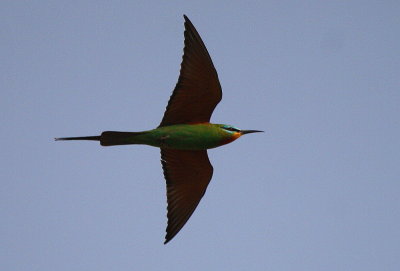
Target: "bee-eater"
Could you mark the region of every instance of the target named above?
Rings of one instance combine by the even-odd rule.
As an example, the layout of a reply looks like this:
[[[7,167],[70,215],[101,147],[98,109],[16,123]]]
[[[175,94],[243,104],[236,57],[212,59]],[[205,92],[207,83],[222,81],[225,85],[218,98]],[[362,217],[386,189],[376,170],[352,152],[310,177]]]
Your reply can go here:
[[[218,147],[231,142],[243,135],[263,131],[253,130],[241,130],[230,125],[222,124],[213,124],[209,122],[213,111],[222,98],[222,92],[217,73],[210,56],[200,36],[188,17],[184,15],[185,22],[184,41],[184,49],[179,78],[168,104],[162,120],[159,126],[152,130],[137,132],[126,132],[108,131],[102,132],[100,136],[70,137],[57,138],[54,140],[89,140],[100,141],[101,146],[143,144],[161,148],[161,161],[167,188],[167,215],[168,221],[164,245],[168,242],[181,230],[196,208],[204,194],[212,177],[213,169],[207,154],[207,149]]]

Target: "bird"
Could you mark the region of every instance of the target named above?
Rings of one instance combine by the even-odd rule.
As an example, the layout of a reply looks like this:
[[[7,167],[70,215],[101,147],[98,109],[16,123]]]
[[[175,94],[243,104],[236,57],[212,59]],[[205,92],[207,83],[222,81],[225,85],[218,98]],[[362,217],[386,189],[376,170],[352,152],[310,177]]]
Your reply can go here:
[[[216,70],[206,47],[195,27],[186,15],[184,15],[184,47],[179,77],[168,103],[163,117],[158,127],[151,130],[136,132],[104,131],[98,136],[68,137],[55,138],[56,141],[79,140],[99,141],[101,146],[107,146],[141,144],[148,145],[160,148],[163,173],[166,181],[167,207],[167,224],[164,245],[172,240],[183,227],[192,215],[206,191],[213,174],[213,167],[210,162],[207,152],[208,149],[215,148],[232,142],[245,134],[264,132],[259,130],[242,130],[231,125],[210,123],[211,116],[215,108],[222,98],[222,90]]]

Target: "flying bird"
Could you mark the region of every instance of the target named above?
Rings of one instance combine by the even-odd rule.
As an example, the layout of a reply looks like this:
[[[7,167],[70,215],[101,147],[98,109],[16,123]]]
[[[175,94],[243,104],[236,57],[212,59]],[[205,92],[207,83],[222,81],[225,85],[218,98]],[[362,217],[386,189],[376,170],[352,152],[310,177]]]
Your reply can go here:
[[[99,141],[102,146],[126,145],[135,144],[143,144],[161,148],[161,161],[167,189],[167,215],[168,221],[164,245],[168,243],[182,228],[193,213],[203,196],[212,177],[213,169],[208,157],[207,149],[218,147],[232,142],[245,134],[263,132],[256,130],[242,130],[228,124],[211,124],[210,119],[213,111],[222,98],[222,91],[216,70],[209,54],[199,34],[187,16],[184,15],[185,24],[184,39],[184,52],[178,81],[168,103],[163,117],[158,127],[149,131],[133,132],[106,131],[97,136],[55,138],[55,140],[88,140]]]

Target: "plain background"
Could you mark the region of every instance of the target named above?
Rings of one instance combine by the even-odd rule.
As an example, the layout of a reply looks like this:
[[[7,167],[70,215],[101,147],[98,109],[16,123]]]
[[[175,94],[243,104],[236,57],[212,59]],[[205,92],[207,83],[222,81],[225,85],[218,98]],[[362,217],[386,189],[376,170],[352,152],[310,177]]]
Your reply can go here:
[[[400,270],[400,201],[399,197],[400,123],[400,1],[280,1],[1,1],[0,8],[0,166],[0,270],[22,270],[268,270]],[[194,214],[182,231],[167,246],[163,245],[166,217],[165,184],[161,170],[159,150],[148,146],[100,147],[96,142],[54,142],[53,137],[98,135],[105,130],[138,131],[158,126],[178,77],[183,45],[183,14],[188,15],[204,39],[219,74],[225,96],[212,117],[212,122],[232,124],[240,128],[266,130],[265,134],[248,135],[229,145],[208,152],[215,169],[213,179],[205,196]]]

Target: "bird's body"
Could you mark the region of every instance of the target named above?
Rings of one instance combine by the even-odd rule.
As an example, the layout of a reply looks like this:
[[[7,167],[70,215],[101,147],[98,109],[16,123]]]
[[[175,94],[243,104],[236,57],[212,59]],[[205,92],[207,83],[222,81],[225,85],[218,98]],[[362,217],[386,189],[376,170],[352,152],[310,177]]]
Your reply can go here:
[[[256,130],[242,130],[226,124],[213,124],[209,122],[214,109],[223,96],[217,73],[206,48],[200,36],[188,18],[185,15],[185,44],[179,79],[168,104],[163,118],[159,126],[152,130],[137,132],[125,132],[107,131],[98,136],[72,137],[56,138],[56,140],[85,140],[100,141],[101,146],[127,145],[142,144],[161,148],[161,161],[167,185],[168,221],[165,243],[169,242],[181,229],[193,213],[205,192],[213,174],[213,168],[208,158],[207,150],[227,144],[248,133],[261,132]]]
[[[137,132],[127,132],[105,131],[98,137],[90,137],[64,138],[64,140],[93,140],[100,141],[101,146],[127,145],[136,144],[150,145],[156,147],[168,149],[189,150],[206,150],[224,145],[233,141],[241,136],[240,130],[229,125],[205,123],[198,123],[196,124],[181,124],[159,127],[152,130]]]

